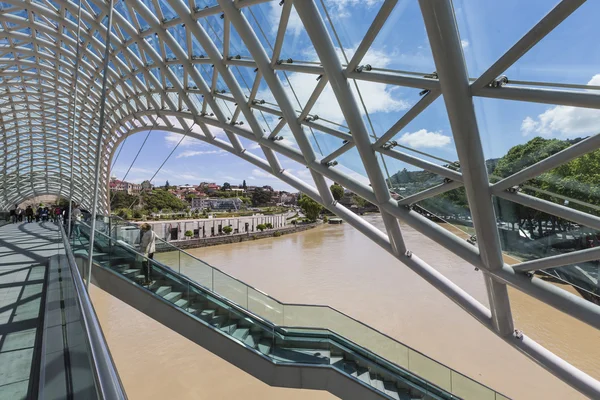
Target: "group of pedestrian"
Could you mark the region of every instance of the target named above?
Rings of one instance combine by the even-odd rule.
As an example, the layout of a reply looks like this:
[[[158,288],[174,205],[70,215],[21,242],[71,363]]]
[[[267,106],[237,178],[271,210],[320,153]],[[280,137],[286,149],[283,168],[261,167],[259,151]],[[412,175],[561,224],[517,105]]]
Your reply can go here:
[[[61,217],[68,221],[68,209],[64,207],[64,209],[59,206],[50,206],[50,207],[40,204],[36,210],[31,205],[27,205],[24,210],[17,204],[10,212],[11,223],[16,223],[25,222],[29,223],[36,222],[47,222],[49,221],[57,223],[60,221]],[[76,217],[81,215],[81,211],[75,203],[74,206],[73,215]],[[74,211],[78,209],[78,213]]]

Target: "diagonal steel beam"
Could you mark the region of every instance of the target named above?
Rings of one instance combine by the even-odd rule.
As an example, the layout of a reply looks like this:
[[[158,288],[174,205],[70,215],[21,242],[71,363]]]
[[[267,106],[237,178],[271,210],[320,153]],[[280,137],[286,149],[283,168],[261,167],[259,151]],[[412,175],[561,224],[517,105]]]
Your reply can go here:
[[[563,0],[557,5],[520,39],[475,81],[472,85],[473,88],[480,88],[487,85],[516,62],[521,57],[547,35],[556,27],[583,4],[586,0]]]
[[[361,117],[362,114],[352,91],[334,47],[332,40],[313,0],[294,1],[294,6],[316,50],[345,119],[350,129],[356,147],[359,153],[377,199],[377,206],[390,200],[390,194],[382,172],[372,147],[366,127]],[[382,217],[388,233],[397,254],[405,253],[406,249],[397,219],[382,210]]]
[[[450,0],[419,0],[440,83],[460,162],[463,179],[477,236],[481,257],[486,269],[492,271],[500,270],[504,265],[499,237],[483,151],[470,89],[466,66],[452,4]],[[498,282],[486,274],[485,280],[495,328],[500,336],[511,335],[514,329],[506,285]]]

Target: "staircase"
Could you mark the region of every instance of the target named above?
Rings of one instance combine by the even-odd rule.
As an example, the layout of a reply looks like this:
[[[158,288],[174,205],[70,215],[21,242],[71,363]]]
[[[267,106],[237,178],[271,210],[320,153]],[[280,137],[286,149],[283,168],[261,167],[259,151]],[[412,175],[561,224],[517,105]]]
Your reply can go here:
[[[100,260],[96,265],[112,270],[133,283],[140,285],[171,304],[192,315],[241,344],[258,352],[276,363],[287,363],[329,366],[348,375],[381,394],[385,398],[400,400],[417,400],[434,398],[421,393],[416,384],[412,384],[403,377],[378,369],[371,361],[334,340],[329,338],[332,334],[328,332],[317,332],[303,333],[288,329],[269,326],[248,315],[232,305],[214,298],[200,288],[191,288],[184,282],[177,282],[170,278],[169,273],[153,267],[152,275],[158,275],[148,284],[144,286],[144,276],[141,269],[131,267],[131,263],[114,259],[110,261]],[[98,259],[106,257],[101,254]]]
[[[112,287],[120,286],[111,293],[162,323],[183,334],[193,332],[204,339],[189,338],[209,349],[216,340],[222,348],[223,341],[241,346],[256,357],[268,362],[260,367],[246,359],[239,361],[239,351],[228,350],[221,356],[267,383],[278,386],[325,389],[343,398],[380,398],[404,400],[448,399],[507,400],[508,398],[420,354],[415,354],[418,368],[419,360],[433,371],[420,370],[416,373],[388,360],[365,347],[365,343],[357,344],[327,329],[279,326],[162,264],[153,260],[144,259],[133,247],[96,231],[94,263],[98,268],[94,274],[110,275],[112,280],[99,286],[110,292]],[[77,237],[73,252],[87,259],[89,227],[82,224],[81,234]],[[285,377],[285,372],[265,373],[260,370],[269,370],[269,366],[297,369],[296,383],[291,383],[290,376]],[[151,267],[151,281],[146,283],[143,271],[148,262]],[[173,309],[187,315],[187,319],[175,318],[172,314]],[[435,383],[421,377],[422,372],[434,378]],[[353,384],[341,383],[338,377],[342,377]],[[315,380],[321,383],[311,386],[306,384]],[[439,377],[448,374],[450,382]],[[393,341],[392,346],[406,346]],[[456,391],[451,391],[456,378]],[[196,326],[186,326],[191,320]],[[319,370],[319,375],[307,375]],[[386,342],[394,340],[386,336]],[[410,354],[418,353],[410,348]],[[326,371],[334,371],[333,377]],[[140,301],[140,294],[146,297]],[[133,285],[135,290],[127,289]]]

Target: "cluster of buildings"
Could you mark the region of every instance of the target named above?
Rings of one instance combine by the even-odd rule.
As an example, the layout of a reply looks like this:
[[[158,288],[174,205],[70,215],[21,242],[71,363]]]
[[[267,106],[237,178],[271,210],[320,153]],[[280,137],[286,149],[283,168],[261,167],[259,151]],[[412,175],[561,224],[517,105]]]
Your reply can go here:
[[[258,186],[247,186],[244,181],[244,185],[228,185],[230,184],[219,185],[213,182],[202,182],[198,185],[170,185],[167,190],[180,199],[190,201],[192,210],[201,210],[206,209],[226,211],[233,211],[243,209],[246,207],[241,198],[243,197],[252,198],[255,191],[260,190],[268,194],[263,196],[265,206],[273,206],[287,204],[295,204],[297,199],[297,194],[284,191],[274,190],[270,185]],[[131,195],[138,194],[143,191],[150,191],[155,187],[149,181],[145,181],[139,184],[119,180],[115,177],[112,177],[109,184],[111,191],[121,191]],[[222,195],[227,192],[226,196]]]
[[[149,181],[145,181],[140,184],[133,183],[117,179],[116,177],[111,177],[109,184],[110,191],[124,192],[130,195],[138,194],[143,191],[150,191],[153,189],[153,185]]]

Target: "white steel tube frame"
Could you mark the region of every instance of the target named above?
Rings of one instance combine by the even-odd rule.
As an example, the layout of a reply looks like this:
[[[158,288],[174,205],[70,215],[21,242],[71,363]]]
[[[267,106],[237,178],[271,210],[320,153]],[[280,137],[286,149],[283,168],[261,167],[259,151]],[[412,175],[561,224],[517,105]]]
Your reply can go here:
[[[114,19],[117,29],[110,31],[101,21],[110,11],[104,0],[90,0],[99,11],[98,15],[87,7],[81,14],[81,38],[87,45],[80,57],[75,53],[77,24],[64,16],[66,11],[76,16],[79,4],[61,0],[59,13],[38,3],[7,0],[13,7],[41,16],[36,21],[5,12],[0,18],[20,28],[27,27],[46,36],[4,30],[7,40],[29,41],[35,46],[0,46],[0,57],[14,51],[62,66],[62,70],[26,60],[4,62],[21,65],[19,72],[5,72],[23,81],[15,83],[42,91],[38,98],[13,99],[12,94],[2,96],[12,107],[23,104],[38,110],[42,117],[23,116],[14,111],[1,111],[3,143],[22,132],[12,123],[25,122],[36,132],[44,132],[54,119],[57,133],[74,140],[76,149],[74,179],[67,179],[69,169],[46,158],[46,173],[38,172],[34,158],[44,160],[44,149],[59,149],[58,145],[47,139],[41,148],[23,149],[14,154],[0,148],[0,159],[7,165],[30,153],[32,162],[1,177],[4,192],[0,208],[37,193],[51,193],[74,199],[86,206],[97,204],[103,212],[108,209],[105,185],[92,191],[92,183],[108,179],[110,162],[117,147],[128,135],[147,130],[150,125],[162,130],[184,134],[217,146],[259,167],[315,199],[391,253],[487,327],[577,389],[593,397],[600,397],[599,383],[525,337],[519,341],[511,334],[512,322],[504,293],[506,283],[596,328],[600,328],[600,307],[526,274],[529,270],[549,268],[587,260],[594,255],[585,251],[533,261],[513,268],[501,262],[490,199],[491,194],[557,215],[575,219],[583,225],[600,228],[599,218],[511,190],[537,174],[599,147],[598,138],[591,138],[493,185],[488,185],[486,174],[476,171],[482,159],[470,96],[478,96],[600,109],[600,94],[563,89],[581,89],[576,85],[554,86],[560,89],[526,88],[518,83],[496,89],[486,85],[550,32],[582,4],[584,0],[563,0],[478,79],[467,79],[450,0],[420,1],[440,80],[424,74],[356,69],[397,2],[386,0],[348,66],[341,64],[313,0],[298,0],[294,3],[322,63],[278,61],[292,1],[285,2],[272,58],[268,55],[240,9],[266,2],[262,0],[219,0],[219,5],[193,11],[181,0],[165,1],[180,15],[165,22],[161,14],[153,15],[141,0],[123,0],[128,10],[138,12],[151,26],[145,30],[115,11]],[[459,149],[462,173],[386,146],[389,141],[443,93],[457,145],[476,150],[466,154]],[[427,94],[377,141],[370,142],[355,99],[348,86],[348,78],[429,90]],[[491,311],[405,248],[397,218],[485,272],[491,300]],[[487,246],[479,250],[407,207],[410,203],[465,185],[474,215],[479,242]],[[397,202],[391,198],[376,158],[377,152],[446,177],[452,181]],[[253,57],[237,59],[221,54],[198,21],[221,13],[235,27]],[[385,222],[387,235],[334,201],[324,179],[335,181],[379,207]],[[305,108],[296,111],[276,75],[277,71],[311,74],[322,77]],[[327,83],[331,84],[350,130],[314,119],[310,112]],[[328,164],[355,145],[372,186],[367,185]],[[318,159],[307,139],[304,126],[349,142]],[[81,85],[74,93],[82,99],[77,133],[57,115],[66,110],[73,85],[71,73],[80,72]],[[185,36],[201,42],[209,57],[193,57],[182,49],[169,31],[185,23]],[[250,99],[241,99],[238,82],[229,69],[238,66],[258,68]],[[96,144],[89,134],[100,126],[93,118],[105,98],[107,110],[104,143],[100,150],[83,157],[82,152]],[[317,189],[281,168],[277,156],[283,156],[309,168]],[[229,92],[215,94],[200,72],[201,68],[214,64],[227,84]],[[111,39],[114,50],[106,73],[106,97],[98,83],[105,46],[95,33]],[[265,136],[252,111],[258,111],[283,118],[272,135]],[[237,103],[233,120],[243,113],[250,129],[228,122],[222,108],[223,102]],[[262,75],[278,104],[274,105],[254,101]],[[291,128],[299,149],[273,139],[286,124]],[[243,138],[259,145],[266,159],[247,151],[238,139]],[[72,34],[64,35],[41,19],[55,20]],[[213,136],[208,127],[224,129],[228,141]],[[182,83],[170,68],[180,64],[185,75]],[[40,99],[53,101],[52,90],[57,96],[54,113]],[[472,196],[473,189],[490,191],[480,199]],[[167,45],[178,58],[167,59],[163,45]],[[71,194],[63,188],[63,180],[74,184]],[[60,56],[81,63],[76,70]],[[149,44],[150,37],[161,43],[159,51]],[[31,78],[42,74],[46,82],[36,84]],[[38,46],[49,49],[56,57],[37,51]],[[442,54],[440,46],[452,49],[452,54]],[[94,168],[90,159],[100,159],[99,168]],[[203,113],[209,105],[215,117]],[[37,67],[37,74],[26,70]]]

